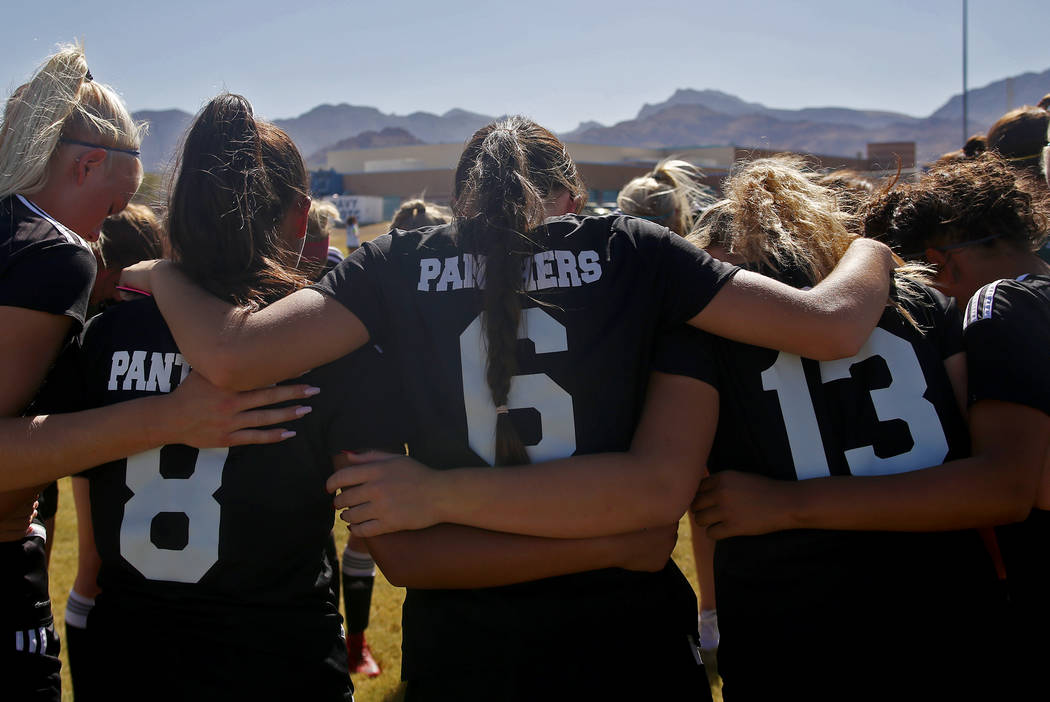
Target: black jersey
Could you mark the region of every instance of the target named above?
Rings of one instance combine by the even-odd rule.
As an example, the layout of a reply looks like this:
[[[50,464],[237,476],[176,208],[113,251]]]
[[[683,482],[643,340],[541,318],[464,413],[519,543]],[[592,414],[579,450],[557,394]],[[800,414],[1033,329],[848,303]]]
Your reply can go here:
[[[659,353],[658,370],[699,377],[719,389],[720,419],[708,463],[709,471],[738,470],[786,481],[832,476],[886,475],[920,469],[967,455],[968,437],[943,361],[962,350],[961,323],[954,303],[935,291],[923,288],[923,304],[903,303],[924,330],[920,332],[893,309],[888,309],[859,353],[849,359],[819,362],[787,353],[732,342],[686,328],[679,333],[692,339],[692,354],[682,357],[688,346],[680,342],[675,353]],[[922,534],[908,533],[790,530],[759,536],[726,538],[715,545],[715,573],[721,637],[718,662],[728,688],[744,698],[768,696],[769,686],[783,683],[759,672],[799,663],[791,648],[811,661],[824,660],[825,666],[809,675],[834,686],[885,655],[884,644],[896,652],[921,650],[946,620],[965,619],[964,607],[980,608],[963,592],[989,593],[995,573],[976,531]],[[840,691],[842,699],[865,697],[856,689]],[[805,684],[806,694],[822,689]]]
[[[0,306],[15,307],[71,317],[74,321],[74,334],[83,323],[94,279],[96,263],[93,255],[83,239],[56,221],[22,196],[15,195],[0,200]],[[0,631],[25,630],[49,626],[51,619],[43,541],[42,537],[31,537],[18,542],[0,543],[0,622]]]
[[[988,399],[1020,404],[1050,415],[1050,275],[1029,275],[1013,280],[1000,280],[985,286],[974,295],[966,308],[964,338],[967,356],[970,403]],[[1046,555],[1050,537],[1050,512],[1035,508],[1024,522],[998,527],[996,531],[1006,569],[1013,617],[1027,633],[1025,647],[1031,646],[1029,653],[1042,664],[1048,651],[1044,636],[1030,634],[1040,632],[1050,621],[1050,563]]]
[[[16,195],[0,200],[0,306],[11,306],[71,317],[74,321],[74,334],[83,325],[96,270],[96,261],[87,243],[79,236],[52,218],[26,198]]]
[[[628,449],[638,420],[651,367],[654,336],[697,315],[736,269],[716,261],[664,228],[631,217],[569,217],[549,218],[546,227],[530,234],[537,252],[525,260],[523,307],[518,353],[519,373],[513,380],[507,406],[534,463],[572,455]],[[402,376],[412,431],[407,439],[411,456],[435,468],[492,465],[495,456],[495,409],[486,383],[480,283],[485,259],[466,241],[458,241],[455,224],[390,234],[363,245],[316,286],[357,314]],[[672,565],[656,575],[609,570],[483,590],[409,590],[404,609],[404,677],[412,679],[468,668],[495,670],[530,664],[553,645],[575,653],[605,651],[625,620],[640,622],[645,631],[696,632],[695,598],[681,574]]]
[[[152,626],[175,642],[191,641],[178,655],[183,662],[194,661],[192,670],[176,670],[181,691],[194,690],[194,681],[206,680],[211,688],[245,690],[247,669],[258,682],[285,671],[318,672],[340,634],[340,620],[329,584],[335,575],[324,553],[333,522],[333,507],[324,484],[331,472],[331,455],[343,449],[379,448],[398,451],[403,445],[388,407],[399,395],[383,372],[381,356],[371,346],[295,380],[320,386],[322,392],[308,401],[314,411],[294,424],[296,437],[277,444],[201,450],[174,444],[106,464],[88,472],[95,539],[102,562],[99,580],[102,592],[92,618],[122,626],[147,612]],[[79,362],[84,407],[100,406],[174,390],[190,371],[152,299],[123,302],[90,321],[83,334]],[[337,665],[326,672],[345,678],[345,649]],[[169,662],[157,659],[151,667],[154,673]]]

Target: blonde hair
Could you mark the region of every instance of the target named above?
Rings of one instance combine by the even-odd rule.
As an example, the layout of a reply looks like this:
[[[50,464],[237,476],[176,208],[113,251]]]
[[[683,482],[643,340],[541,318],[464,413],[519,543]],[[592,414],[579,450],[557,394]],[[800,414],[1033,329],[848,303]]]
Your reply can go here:
[[[697,167],[685,161],[669,158],[659,162],[652,171],[627,183],[617,196],[617,205],[625,214],[645,218],[667,227],[683,237],[691,231],[694,221],[694,205],[706,197],[699,182],[703,175]]]
[[[308,216],[307,231],[307,237],[310,239],[319,239],[329,236],[329,228],[333,222],[339,219],[339,213],[337,208],[332,202],[313,200],[310,205]]]
[[[392,229],[399,229],[408,231],[428,226],[446,224],[452,221],[451,212],[444,208],[427,202],[421,198],[417,198],[406,201],[402,204],[393,217],[390,225]]]
[[[82,139],[117,148],[138,150],[145,127],[133,121],[121,99],[111,87],[94,81],[90,75],[82,45],[63,46],[48,58],[29,81],[14,91],[7,101],[0,130],[0,198],[17,193],[31,194],[40,190],[46,185],[48,164],[62,137]]]
[[[704,214],[692,239],[701,247],[716,243],[751,262],[755,262],[775,271],[799,270],[815,283],[824,278],[834,267],[855,237],[847,228],[849,217],[840,207],[836,191],[818,184],[800,157],[786,153],[749,162],[727,180],[724,187],[726,198]]]
[[[689,239],[702,248],[717,244],[748,262],[761,264],[766,269],[780,273],[800,272],[812,284],[818,283],[830,273],[857,236],[849,231],[850,215],[842,209],[835,190],[820,184],[801,158],[790,154],[781,154],[747,163],[724,184],[726,198],[707,210]],[[906,264],[898,260],[896,288],[898,298],[922,301],[916,283],[929,283],[929,268],[920,265]],[[898,301],[893,301],[897,311],[915,327],[918,323]]]

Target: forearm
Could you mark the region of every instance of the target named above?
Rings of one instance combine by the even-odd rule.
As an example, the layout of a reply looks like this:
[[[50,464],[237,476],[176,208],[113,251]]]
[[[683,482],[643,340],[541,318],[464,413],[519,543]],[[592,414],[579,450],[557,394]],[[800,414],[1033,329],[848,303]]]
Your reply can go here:
[[[496,587],[554,576],[620,566],[623,560],[625,550],[632,546],[633,535],[590,539],[548,539],[487,531],[456,525],[443,524],[423,530],[397,532],[367,539],[370,552],[387,579],[397,586],[428,589]]]
[[[242,348],[254,342],[248,311],[236,307],[213,296],[195,284],[173,264],[160,261],[150,272],[150,284],[157,304],[183,355],[191,366],[217,385],[231,389],[244,389],[248,387],[237,374],[238,353],[247,367],[244,372],[249,376],[266,375],[261,370],[253,367],[252,357]],[[281,379],[262,378],[256,385]]]
[[[243,390],[295,377],[310,369],[334,360],[358,348],[369,340],[368,331],[356,316],[340,304],[313,290],[301,290],[255,313],[240,309],[213,296],[196,285],[172,263],[160,262],[150,269],[149,280],[158,305],[183,355],[192,366],[220,388]]]
[[[606,453],[581,456],[521,467],[465,468],[434,473],[438,488],[433,493],[436,520],[498,531],[547,537],[586,538],[637,530],[675,521],[686,511],[699,479],[699,473],[692,481],[685,471],[668,470],[644,461],[629,453]]]
[[[166,444],[163,421],[156,421],[163,412],[165,397],[149,397],[75,413],[0,419],[0,491],[10,491],[41,485],[72,473]]]
[[[798,290],[758,274],[742,271],[726,284],[705,309],[689,322],[695,326],[736,341],[782,350],[818,360],[831,360],[854,355],[869,337],[880,317],[888,300],[892,258],[889,248],[877,242],[860,239],[854,242],[833,271],[816,286],[807,291]]]
[[[784,529],[797,528],[890,531],[936,531],[971,528],[1007,523],[1023,519],[1032,507],[1035,492],[1027,480],[1002,476],[991,456],[964,459],[940,466],[891,476],[865,477],[835,477],[784,484],[792,494],[792,506],[785,514]]]

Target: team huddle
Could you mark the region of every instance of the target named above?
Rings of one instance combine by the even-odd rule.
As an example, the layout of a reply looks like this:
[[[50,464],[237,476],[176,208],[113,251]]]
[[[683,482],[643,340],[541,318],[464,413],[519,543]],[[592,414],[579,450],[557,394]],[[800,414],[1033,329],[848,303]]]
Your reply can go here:
[[[1010,699],[1039,695],[1050,617],[1046,547],[1050,532],[1050,266],[1039,254],[1050,228],[1050,111],[1024,107],[915,178],[876,183],[854,173],[821,174],[788,154],[738,165],[715,197],[700,186],[695,166],[671,159],[625,186],[614,213],[586,215],[587,191],[566,148],[550,130],[519,116],[481,127],[467,142],[455,170],[450,213],[420,202],[404,206],[390,231],[335,261],[328,256],[322,203],[312,201],[304,160],[287,133],[255,116],[247,99],[226,92],[207,102],[185,135],[155,238],[134,235],[118,256],[110,224],[137,211],[142,133],[113,89],[95,80],[79,47],[66,47],[8,98],[0,131],[0,315],[3,319],[0,581],[4,700],[60,700],[60,647],[47,592],[47,484],[74,475],[80,566],[65,618],[76,700],[353,700],[352,672],[379,672],[363,642],[369,600],[350,602],[350,584],[370,583],[376,564],[405,594],[402,673],[406,700],[587,700],[633,696],[625,663],[643,666],[649,700],[711,700],[703,658],[716,646],[726,702],[801,697],[815,700]],[[693,526],[702,604],[670,556],[684,514]],[[339,613],[340,566],[332,541],[333,504],[353,534],[343,559],[347,624]]]

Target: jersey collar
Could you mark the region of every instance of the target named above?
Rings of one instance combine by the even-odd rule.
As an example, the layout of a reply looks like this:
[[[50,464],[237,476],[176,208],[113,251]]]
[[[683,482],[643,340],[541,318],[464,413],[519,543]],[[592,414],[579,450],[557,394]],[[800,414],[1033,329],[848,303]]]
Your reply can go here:
[[[20,194],[16,194],[17,198],[31,211],[46,220],[51,224],[72,243],[90,249],[90,247],[84,239],[64,225],[59,222],[34,203],[29,200]]]

